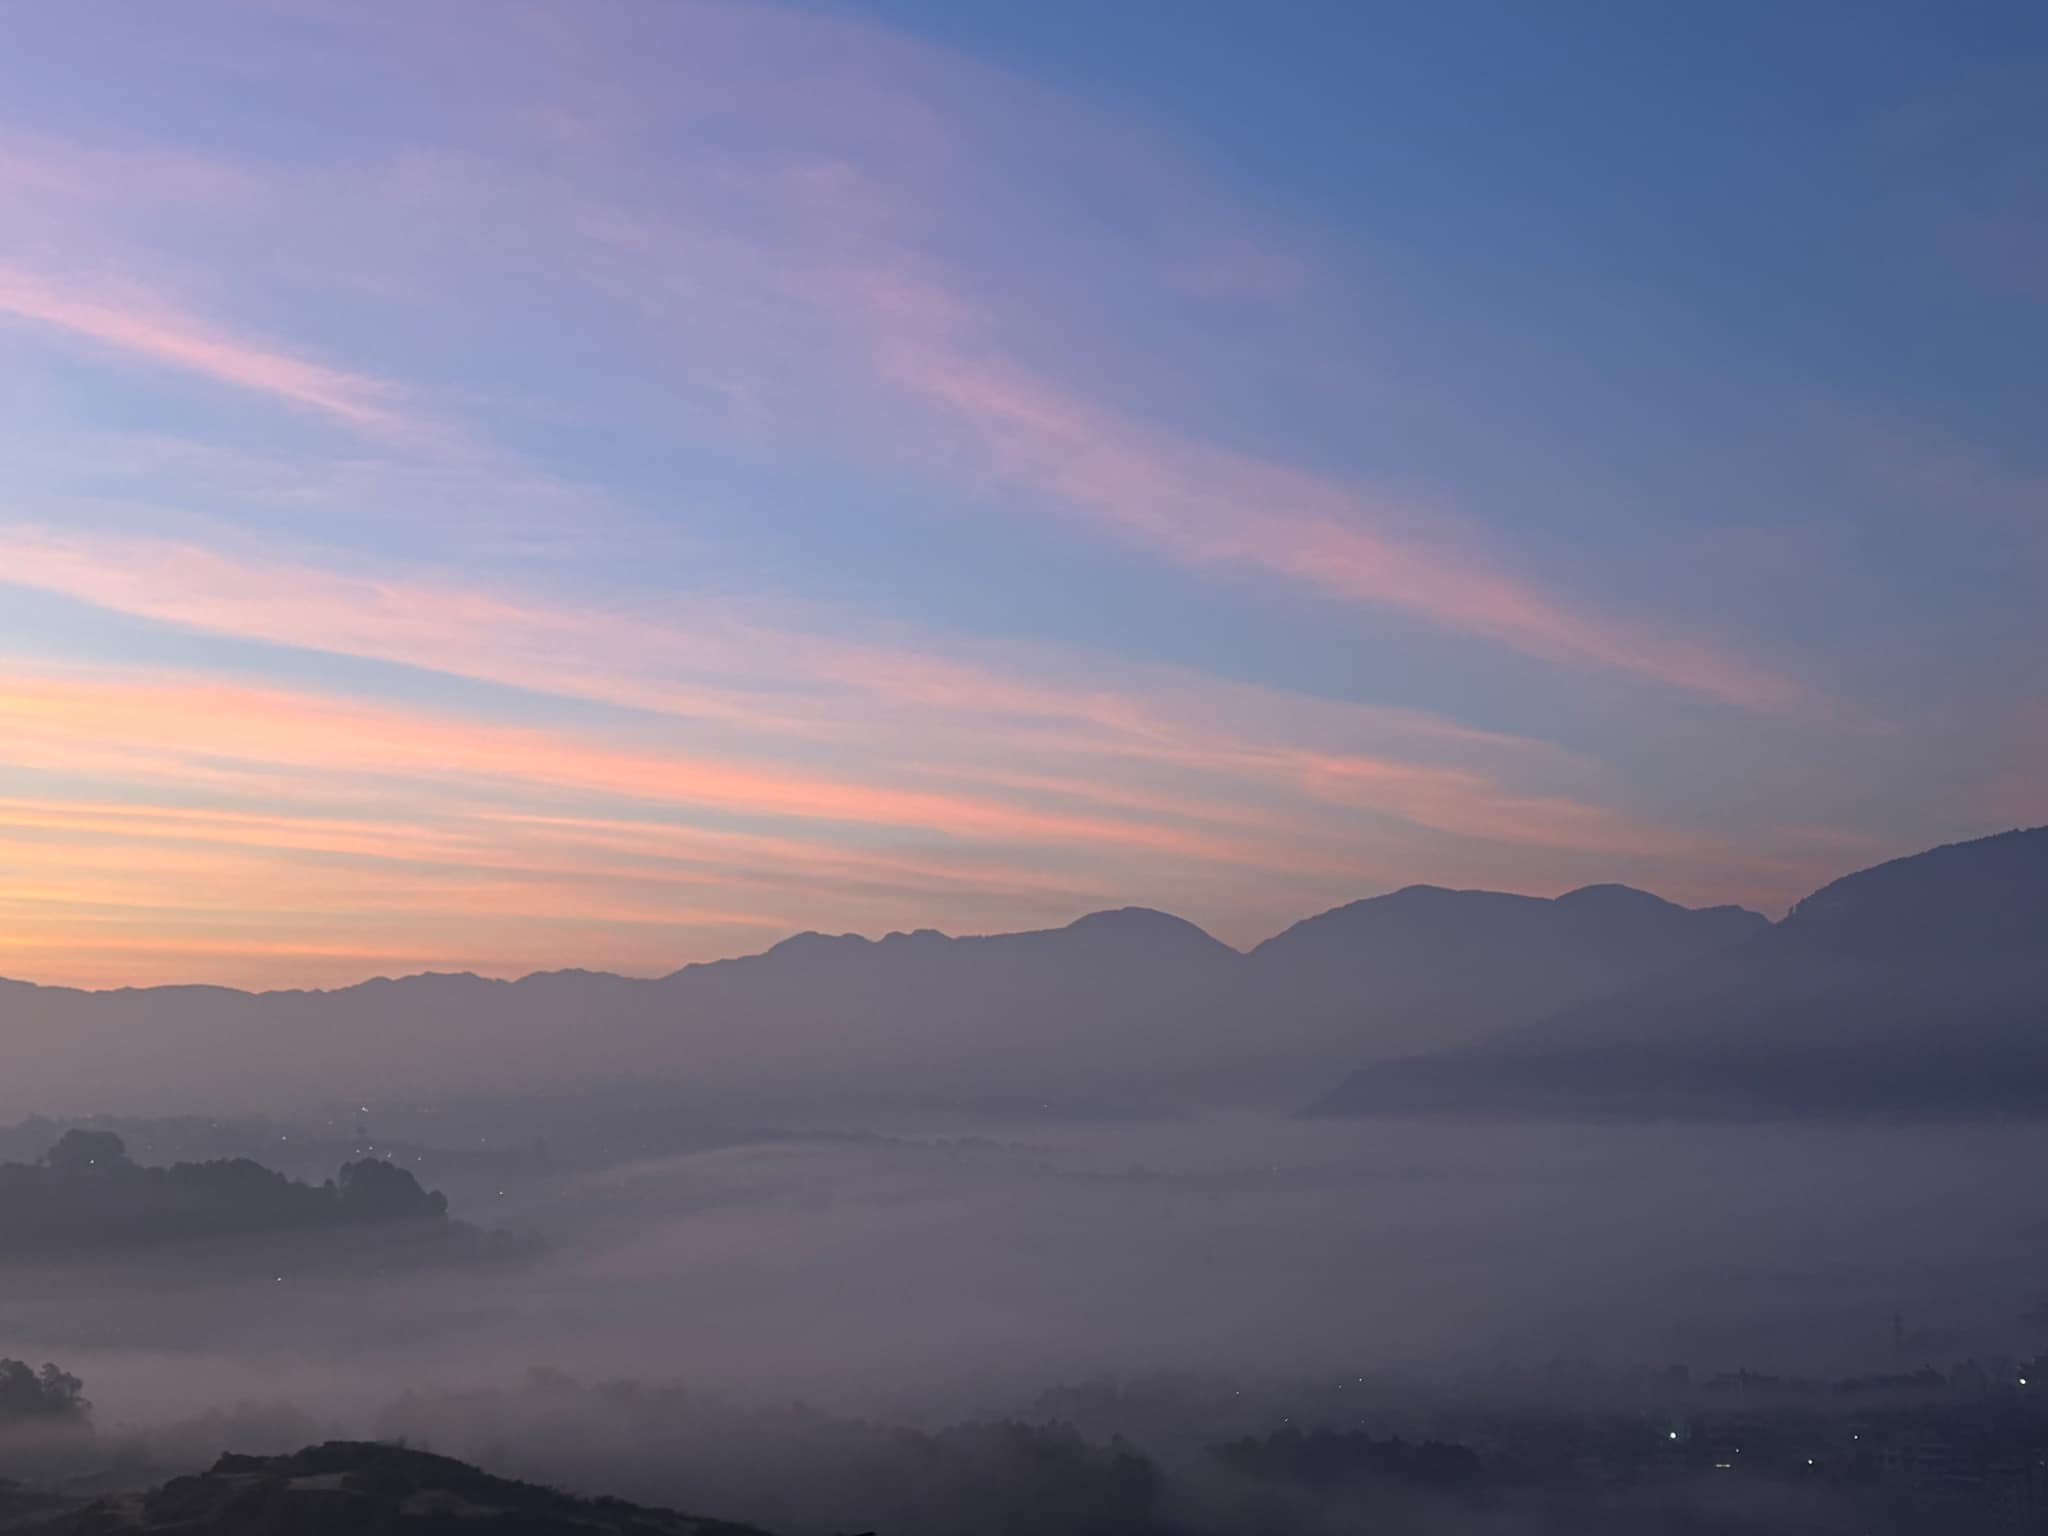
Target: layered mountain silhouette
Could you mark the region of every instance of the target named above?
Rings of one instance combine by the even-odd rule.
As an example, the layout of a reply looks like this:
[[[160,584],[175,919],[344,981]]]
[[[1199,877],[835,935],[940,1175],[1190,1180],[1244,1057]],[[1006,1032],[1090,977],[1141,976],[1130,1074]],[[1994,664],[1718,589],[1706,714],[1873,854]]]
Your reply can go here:
[[[643,980],[573,970],[508,982],[436,973],[325,992],[248,993],[196,986],[91,993],[0,981],[0,1026],[12,1046],[0,1111],[265,1110],[405,1096],[524,1094],[627,1080],[676,1084],[719,1104],[811,1098],[1027,1108],[1121,1109],[1305,1098],[1354,1071],[1325,1107],[1338,1112],[1539,1111],[1724,1114],[1886,1109],[2037,1112],[2048,1102],[2048,828],[1945,847],[1848,876],[1813,894],[1776,925],[1740,908],[1686,909],[1622,886],[1592,886],[1550,899],[1419,886],[1333,909],[1240,954],[1182,919],[1138,907],[1090,915],[1062,928],[982,937],[797,935],[762,953]]]
[[[1345,1082],[1322,1106],[1334,1113],[1576,1113],[1749,1115],[1835,1113],[2048,1113],[2048,827],[1942,847],[1846,876],[1799,902],[1785,918],[1732,949],[1660,972],[1610,995],[1563,1008],[1547,1018],[1462,1047],[1369,1065]]]
[[[1640,890],[1612,884],[1585,887],[1550,900],[1510,894],[1416,886],[1348,905],[1298,923],[1250,953],[1261,987],[1339,1036],[1370,1009],[1375,1049],[1411,1051],[1449,1044],[1480,1030],[1500,1029],[1615,990],[1662,969],[1752,940],[1770,926],[1761,915],[1732,905],[1692,911]]]
[[[1664,967],[1740,944],[1765,928],[1764,918],[1730,907],[1695,912],[1622,887],[1600,885],[1552,899],[1416,887],[1323,913],[1242,954],[1180,918],[1139,907],[1093,914],[1059,929],[957,939],[928,929],[879,939],[802,933],[758,955],[694,966],[652,981],[579,971],[536,974],[515,982],[436,973],[324,992],[248,993],[206,986],[87,992],[0,982],[0,1028],[15,1046],[0,1113],[258,1110],[445,1094],[510,1094],[625,1078],[672,1080],[726,1100],[822,1095],[1031,1107],[1131,1107],[1216,1102],[1219,1095],[1296,1102],[1364,1060],[1478,1037],[1605,994]]]

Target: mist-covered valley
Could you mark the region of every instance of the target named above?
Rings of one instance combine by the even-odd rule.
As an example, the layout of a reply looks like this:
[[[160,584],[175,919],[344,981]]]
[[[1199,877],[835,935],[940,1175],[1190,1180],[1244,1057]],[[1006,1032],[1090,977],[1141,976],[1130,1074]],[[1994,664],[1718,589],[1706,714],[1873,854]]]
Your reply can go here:
[[[992,1514],[914,1512],[927,1480],[984,1503],[1038,1455],[1002,1437],[1071,1434],[1089,1488],[1117,1443],[1156,1464],[1163,1486],[1218,1486],[1192,1530],[1246,1529],[1244,1509],[1293,1499],[1308,1531],[1329,1499],[1433,1506],[1445,1493],[1380,1473],[1282,1493],[1213,1464],[1213,1447],[1294,1430],[1449,1440],[1490,1412],[1550,1425],[1700,1413],[1699,1403],[1644,1387],[1674,1364],[1700,1383],[1742,1371],[1827,1382],[1965,1360],[2022,1361],[2048,1348],[2048,1331],[2027,1316],[2048,1286],[2048,1226],[2017,1197],[2013,1174],[2048,1151],[2048,1126],[1466,1124],[1233,1116],[1122,1123],[1015,1123],[755,1137],[670,1157],[534,1179],[508,1149],[504,1190],[478,1188],[453,1213],[545,1241],[512,1257],[425,1255],[371,1229],[326,1250],[303,1235],[137,1246],[115,1259],[54,1256],[6,1267],[0,1355],[58,1362],[90,1385],[97,1449],[39,1450],[11,1475],[55,1465],[71,1478],[157,1476],[206,1464],[221,1451],[282,1452],[321,1438],[394,1438],[539,1480],[800,1531],[1009,1529]],[[1494,1492],[1490,1518],[1510,1519],[1525,1498],[1585,1513],[1593,1493],[1536,1481]],[[1546,1432],[1493,1428],[1523,1460]]]
[[[2048,8],[2039,1],[1520,5],[1493,0],[431,0],[50,0],[0,9],[0,1536],[2048,1536],[2048,450]]]
[[[847,1405],[907,1405],[1000,1384],[1019,1392],[1098,1372],[1312,1373],[1329,1365],[1453,1372],[1577,1357],[1848,1374],[1889,1360],[1891,1317],[1901,1312],[1947,1352],[2016,1353],[2022,1315],[2048,1283],[2048,1225],[2019,1199],[2011,1178],[2048,1144],[2048,1129],[2029,1126],[1728,1126],[1301,1122],[1236,1118],[1121,1125],[986,1126],[984,1135],[785,1137],[494,1189],[457,1211],[545,1246],[500,1257],[434,1256],[419,1264],[374,1264],[378,1230],[354,1231],[330,1254],[303,1234],[129,1248],[115,1268],[77,1254],[10,1266],[8,1334],[67,1362],[90,1359],[103,1395],[126,1346],[230,1363],[242,1351],[305,1356],[304,1370],[346,1382],[376,1367],[415,1381],[423,1364],[459,1383],[506,1361],[617,1373],[651,1369]]]
[[[2048,831],[1933,850],[1834,882],[1778,922],[1606,888],[1549,900],[1416,888],[1312,918],[1246,955],[1158,913],[1109,913],[1056,931],[989,938],[808,939],[658,984],[566,974],[517,985],[432,977],[333,994],[11,992],[43,1039],[42,1082],[94,1082],[96,1033],[150,1018],[149,1051],[111,1071],[105,1112],[26,1117],[0,1130],[0,1358],[38,1364],[0,1448],[35,1497],[65,1500],[187,1475],[153,1500],[216,1502],[338,1475],[353,1487],[490,1472],[790,1531],[1004,1532],[1465,1531],[1910,1530],[1915,1520],[1996,1521],[2047,1426],[2048,1222],[2022,1175],[2048,1155],[2048,1085],[2023,1022],[2047,1003]],[[320,1471],[289,1459],[207,1472],[219,1454],[283,1456],[316,1441],[397,1443],[458,1458]],[[1907,1068],[1938,1048],[1964,1064],[1914,1090]],[[150,1114],[147,1062],[179,1063]]]

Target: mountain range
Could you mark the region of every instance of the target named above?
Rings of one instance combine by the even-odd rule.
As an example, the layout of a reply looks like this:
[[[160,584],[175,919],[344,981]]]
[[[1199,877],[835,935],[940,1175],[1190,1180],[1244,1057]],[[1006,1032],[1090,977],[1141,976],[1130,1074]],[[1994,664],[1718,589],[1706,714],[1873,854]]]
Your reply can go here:
[[[202,986],[87,992],[0,981],[0,1027],[11,1048],[0,1113],[277,1111],[360,1101],[548,1093],[627,1080],[666,1085],[700,1105],[930,1105],[1003,1110],[1115,1111],[1320,1102],[1330,1113],[1486,1112],[1765,1113],[1922,1107],[2048,1109],[2048,827],[1955,844],[1850,875],[1815,892],[1776,924],[1738,907],[1687,909],[1622,885],[1590,886],[1551,898],[1414,886],[1315,915],[1243,953],[1173,915],[1137,907],[1096,913],[1057,929],[987,936],[798,934],[761,953],[641,979],[578,970],[508,980],[433,973],[324,992],[249,993]]]
[[[1508,1113],[1727,1115],[2048,1112],[2048,827],[1946,846],[1849,875],[1799,902],[1785,918],[1726,951],[1694,959],[1478,1042],[1364,1066],[1322,1104],[1326,1112],[1349,1114]]]
[[[701,964],[653,980],[571,970],[502,981],[465,974],[428,974],[334,990],[254,993],[194,986],[89,992],[0,981],[0,1030],[13,1045],[0,1114],[268,1110],[454,1095],[516,1094],[626,1078],[667,1081],[721,1105],[829,1099],[1027,1109],[1167,1108],[1231,1101],[1300,1105],[1361,1063],[1430,1046],[1469,1042],[1742,942],[1767,928],[1764,917],[1732,907],[1692,910],[1619,886],[1590,887],[1552,899],[1415,886],[1315,916],[1242,953],[1182,919],[1143,908],[1098,912],[1058,929],[970,938],[923,930],[875,939],[802,933],[753,956]]]

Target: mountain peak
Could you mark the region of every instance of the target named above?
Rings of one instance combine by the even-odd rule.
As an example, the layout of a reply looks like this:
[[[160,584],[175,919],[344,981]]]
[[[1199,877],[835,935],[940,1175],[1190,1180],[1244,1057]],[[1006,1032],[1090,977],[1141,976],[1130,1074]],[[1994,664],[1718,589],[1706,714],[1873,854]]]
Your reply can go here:
[[[2014,830],[1941,846],[1878,864],[1839,878],[1795,904],[1788,918],[1810,923],[1851,916],[1899,915],[1916,907],[1930,916],[1964,898],[1977,908],[2007,905],[2048,896],[2048,826]]]
[[[847,933],[833,935],[814,930],[808,930],[791,935],[771,946],[765,953],[769,955],[798,956],[841,950],[864,948],[872,942],[861,934]]]
[[[1651,910],[1674,908],[1676,904],[1650,892],[1618,883],[1597,883],[1575,888],[1554,898],[1556,904],[1610,910]]]
[[[1067,931],[1094,931],[1134,933],[1173,933],[1211,938],[1203,929],[1187,920],[1161,910],[1140,906],[1127,906],[1120,908],[1100,910],[1086,914],[1067,925]]]

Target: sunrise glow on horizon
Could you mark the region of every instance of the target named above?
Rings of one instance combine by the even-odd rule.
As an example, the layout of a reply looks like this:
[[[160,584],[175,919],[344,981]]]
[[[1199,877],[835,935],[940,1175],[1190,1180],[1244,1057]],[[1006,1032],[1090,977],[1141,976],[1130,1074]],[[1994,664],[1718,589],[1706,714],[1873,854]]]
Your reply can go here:
[[[1251,35],[1178,9],[689,4],[31,7],[11,17],[0,90],[0,976],[64,985],[327,986],[415,970],[663,972],[810,930],[996,932],[1136,903],[1171,910],[1242,946],[1331,905],[1416,882],[1549,894],[1602,880],[1777,913],[1827,878],[1898,853],[2048,817],[2048,534],[2037,359],[2048,327],[2039,167],[2048,109],[1989,37],[1927,45],[1910,10],[1723,19],[1617,8],[1599,49],[1503,6],[1479,43],[1457,13],[1312,6],[1329,46]],[[1094,27],[1085,70],[1052,41]]]

